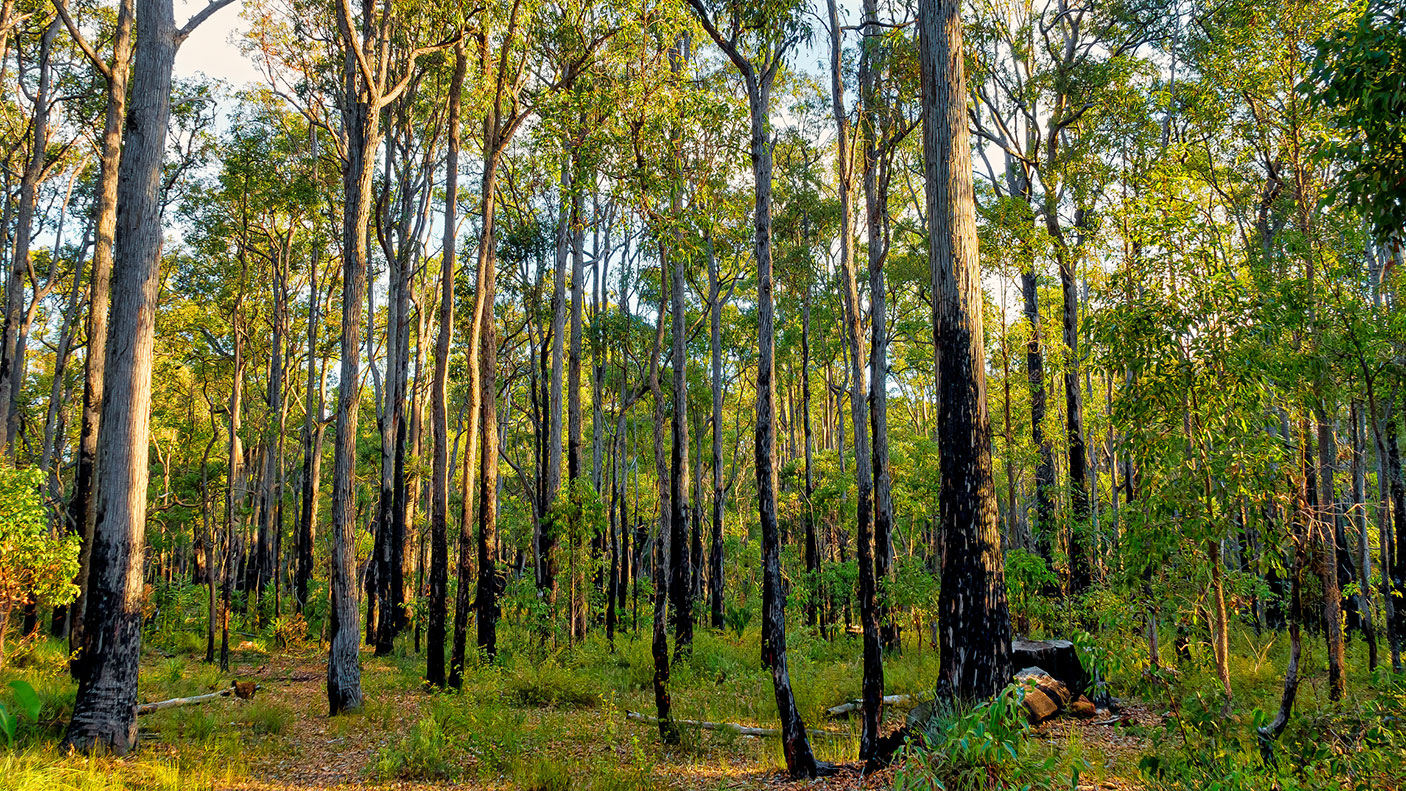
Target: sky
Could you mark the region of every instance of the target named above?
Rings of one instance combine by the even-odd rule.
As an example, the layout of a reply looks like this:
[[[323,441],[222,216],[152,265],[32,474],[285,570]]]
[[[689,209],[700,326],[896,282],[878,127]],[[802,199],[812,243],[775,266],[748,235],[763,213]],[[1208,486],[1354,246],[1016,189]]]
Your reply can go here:
[[[183,43],[176,56],[175,73],[178,78],[189,78],[202,73],[208,77],[224,81],[231,89],[236,90],[262,82],[262,75],[253,61],[243,56],[234,40],[247,25],[241,15],[243,0],[237,0],[210,17]],[[823,76],[828,74],[828,40],[818,21],[813,19],[816,28],[811,43],[799,52],[794,61],[794,67]],[[207,0],[176,0],[177,25],[181,24],[206,4]],[[852,24],[857,17],[858,0],[840,0],[841,14],[845,24]],[[816,11],[823,11],[823,3],[816,2]]]
[[[233,39],[245,24],[240,13],[243,6],[241,0],[218,11],[193,32],[178,50],[175,63],[175,75],[184,78],[192,77],[199,73],[228,83],[231,88],[238,89],[260,81],[260,74],[254,63],[243,56]],[[176,18],[179,26],[206,4],[206,0],[176,0]]]

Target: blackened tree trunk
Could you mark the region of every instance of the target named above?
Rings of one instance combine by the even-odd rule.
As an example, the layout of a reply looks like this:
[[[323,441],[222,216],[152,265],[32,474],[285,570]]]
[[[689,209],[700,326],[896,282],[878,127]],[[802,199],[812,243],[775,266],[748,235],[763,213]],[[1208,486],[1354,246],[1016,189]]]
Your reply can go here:
[[[427,639],[427,679],[432,686],[444,687],[446,683],[445,663],[448,569],[447,529],[449,493],[449,441],[447,403],[447,383],[450,346],[453,332],[457,227],[458,171],[462,92],[467,63],[464,45],[460,43],[455,52],[454,67],[449,88],[448,131],[448,147],[446,159],[445,206],[441,262],[439,320],[435,347],[434,370],[430,393],[433,447],[430,526],[429,613]]]
[[[772,272],[771,207],[772,152],[769,128],[770,89],[774,70],[769,69],[759,78],[751,72],[745,74],[748,88],[755,201],[754,218],[758,298],[758,360],[755,443],[755,464],[758,489],[763,585],[761,640],[763,661],[770,670],[782,734],[783,749],[790,774],[794,777],[815,777],[821,770],[812,752],[805,727],[792,690],[786,656],[785,599],[781,570],[776,495],[776,438],[774,393],[775,353],[774,302]]]
[[[120,168],[112,307],[99,446],[98,518],[95,526],[85,621],[87,644],[73,714],[64,738],[64,745],[85,752],[107,750],[124,755],[135,745],[147,491],[151,385],[162,236],[159,193],[170,103],[172,69],[178,38],[171,0],[140,0],[142,26],[136,37],[135,58],[141,66],[134,81],[131,107],[125,129],[125,151]]]
[[[314,547],[321,474],[321,450],[325,429],[323,417],[324,397],[317,344],[318,338],[320,298],[318,278],[322,242],[314,231],[314,244],[309,270],[309,290],[307,344],[307,373],[303,435],[303,460],[301,476],[300,509],[297,529],[294,592],[296,611],[302,613],[307,604],[314,563]],[[316,145],[314,141],[314,160],[316,160]]]
[[[852,244],[852,210],[848,112],[845,107],[841,66],[841,29],[835,0],[827,0],[830,18],[832,111],[837,128],[837,166],[840,202],[840,285],[843,295],[843,336],[849,364],[848,388],[856,454],[857,512],[858,601],[863,638],[862,727],[859,750],[860,759],[871,764],[878,756],[879,727],[882,716],[883,673],[874,569],[871,511],[873,462],[870,453],[862,320]]]
[[[1083,422],[1082,395],[1079,380],[1078,313],[1078,297],[1073,254],[1063,232],[1059,219],[1056,193],[1051,189],[1044,210],[1047,231],[1053,240],[1063,295],[1062,327],[1066,358],[1064,363],[1065,411],[1070,502],[1070,520],[1067,549],[1070,569],[1069,593],[1076,596],[1085,592],[1092,582],[1089,552],[1084,541],[1090,516],[1090,500],[1087,476],[1087,451]],[[1082,226],[1082,208],[1074,224]]]
[[[938,431],[941,460],[940,516],[943,548],[939,605],[941,676],[957,699],[972,700],[992,696],[1007,684],[1011,676],[1010,635],[997,504],[993,485],[989,417],[986,404],[981,290],[968,125],[962,26],[959,0],[919,0],[918,15],[930,273],[932,278],[934,338],[939,397]]]
[[[686,348],[687,319],[684,300],[685,279],[682,250],[675,248],[672,270],[671,303],[672,375],[671,454],[670,458],[669,493],[671,535],[669,543],[670,592],[675,630],[675,661],[691,653],[693,624],[690,544],[689,449]]]
[[[709,274],[710,312],[711,393],[712,475],[712,527],[709,563],[709,592],[711,621],[713,629],[722,629],[724,625],[724,547],[723,524],[724,502],[722,471],[722,404],[721,295],[717,260],[710,235],[706,241]]]
[[[78,578],[79,595],[70,611],[69,647],[74,656],[81,656],[84,643],[83,624],[93,533],[96,518],[95,465],[102,404],[110,294],[116,226],[119,166],[133,46],[134,0],[122,0],[118,3],[111,62],[101,59],[85,41],[62,1],[56,5],[70,32],[105,80],[107,85],[103,135],[99,157],[96,201],[95,242],[86,321],[87,350],[85,354],[82,416],[72,499],[69,504],[69,521],[82,535]],[[75,672],[80,663],[74,661],[69,668]]]
[[[772,140],[768,125],[772,83],[790,48],[799,40],[789,32],[768,36],[753,60],[741,54],[736,29],[724,36],[703,0],[689,0],[689,4],[708,34],[723,51],[743,78],[749,107],[751,157],[754,181],[754,239],[757,270],[758,352],[755,445],[755,468],[757,476],[763,586],[761,648],[763,662],[770,670],[782,735],[782,745],[789,773],[794,777],[814,777],[823,770],[814,757],[792,690],[787,663],[784,614],[785,600],[780,564],[780,544],[776,509],[775,340],[771,226]]]
[[[652,563],[653,607],[651,650],[654,671],[652,680],[661,739],[666,744],[678,744],[680,737],[671,715],[671,703],[668,686],[670,670],[666,624],[670,587],[669,569],[671,561],[670,545],[672,513],[669,500],[675,487],[669,479],[669,471],[664,458],[664,428],[666,410],[663,393],[659,380],[660,357],[668,295],[664,287],[659,305],[649,373],[649,386],[654,402],[652,435],[659,508]],[[669,283],[667,273],[662,269],[666,264],[666,256],[660,255],[660,284]]]
[[[1039,303],[1039,275],[1032,256],[1021,276],[1024,313],[1030,329],[1026,346],[1027,380],[1030,396],[1031,422],[1031,441],[1038,453],[1035,472],[1035,495],[1034,534],[1038,553],[1049,563],[1053,560],[1052,535],[1056,528],[1052,493],[1055,483],[1055,471],[1052,446],[1043,433],[1047,410],[1047,397],[1044,378],[1044,357],[1041,345],[1041,321]]]
[[[887,651],[899,648],[899,630],[884,596],[884,582],[890,578],[894,552],[892,544],[893,509],[887,417],[888,334],[884,267],[889,247],[887,162],[892,150],[892,115],[881,106],[879,97],[881,68],[875,67],[876,53],[882,36],[876,0],[864,0],[862,33],[866,43],[861,48],[859,64],[863,176],[866,210],[869,293],[871,310],[870,385],[870,417],[872,433],[874,571],[881,644]]]
[[[671,448],[669,482],[669,590],[675,634],[675,661],[690,654],[693,635],[693,606],[690,551],[689,446],[686,337],[688,331],[685,304],[685,255],[682,245],[682,231],[677,231],[674,237],[675,243],[669,253],[672,258],[670,295],[672,378]],[[676,217],[681,211],[682,175],[677,172],[671,198],[672,210]],[[674,70],[678,72],[687,56],[680,45],[671,56]],[[665,256],[661,256],[661,265],[665,264]]]

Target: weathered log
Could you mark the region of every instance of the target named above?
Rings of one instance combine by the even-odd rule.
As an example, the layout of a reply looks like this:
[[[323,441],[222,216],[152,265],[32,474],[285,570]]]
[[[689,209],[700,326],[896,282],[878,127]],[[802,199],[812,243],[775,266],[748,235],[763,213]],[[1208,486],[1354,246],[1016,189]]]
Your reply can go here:
[[[781,729],[750,726],[734,723],[720,723],[692,720],[673,719],[673,723],[677,726],[697,728],[704,730],[727,731],[741,736],[756,737],[778,737],[782,735]],[[627,710],[626,715],[627,720],[653,725],[657,725],[660,720],[656,717]],[[812,735],[841,736],[849,736],[849,734],[840,732],[810,729],[808,733]]]
[[[850,713],[860,710],[863,704],[861,699],[855,699],[827,708],[826,715],[830,718],[846,718]],[[891,705],[907,703],[913,700],[913,696],[906,694],[884,695],[881,702],[885,705]]]
[[[139,705],[137,715],[143,715],[166,709],[206,702],[233,694],[242,699],[251,699],[258,688],[254,682],[235,682],[229,687],[210,693],[187,697],[163,700]]]
[[[1072,696],[1066,685],[1038,667],[1028,667],[1015,674],[1014,680],[1027,686],[1026,692],[1022,699],[1022,704],[1027,713],[1027,717],[1031,724],[1038,724],[1055,716],[1070,705]]]
[[[1056,680],[1062,683],[1073,698],[1088,693],[1091,683],[1091,677],[1080,661],[1077,648],[1068,640],[1057,640],[1034,641],[1016,640],[1012,642],[1012,665],[1017,668],[1039,667]]]

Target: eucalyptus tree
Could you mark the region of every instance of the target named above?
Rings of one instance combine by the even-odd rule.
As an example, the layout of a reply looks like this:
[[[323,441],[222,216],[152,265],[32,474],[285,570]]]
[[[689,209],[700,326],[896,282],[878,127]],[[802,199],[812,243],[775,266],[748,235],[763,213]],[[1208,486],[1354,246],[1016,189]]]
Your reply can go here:
[[[830,39],[830,72],[833,115],[836,126],[836,165],[839,202],[839,274],[843,303],[842,335],[848,351],[847,377],[855,453],[856,505],[856,536],[858,568],[858,601],[863,638],[862,728],[859,751],[861,760],[872,762],[878,755],[879,727],[882,717],[883,675],[876,593],[872,521],[874,465],[870,446],[865,357],[862,351],[863,319],[852,248],[854,240],[851,190],[853,181],[854,160],[850,150],[852,134],[844,95],[842,61],[842,30],[836,0],[828,0]]]
[[[810,35],[796,4],[782,3],[747,9],[734,5],[716,7],[703,0],[688,1],[708,35],[727,57],[743,79],[751,120],[750,147],[754,185],[754,244],[757,272],[758,356],[755,458],[763,564],[762,657],[771,672],[788,771],[795,777],[814,777],[825,769],[814,757],[792,690],[786,658],[785,623],[776,504],[775,341],[771,229],[772,136],[770,131],[771,91],[790,50]]]
[[[170,107],[172,67],[176,50],[193,29],[230,0],[213,0],[178,30],[171,0],[139,0],[136,11],[144,21],[135,38],[134,59],[142,67],[136,72],[125,129],[117,201],[123,208],[115,234],[113,296],[99,447],[98,502],[85,619],[86,647],[73,714],[64,737],[64,744],[81,751],[107,750],[125,755],[136,744],[137,680],[140,650],[142,570],[146,518],[152,360],[162,237],[159,192]]]
[[[466,45],[461,41],[455,48],[453,68],[448,90],[447,145],[445,164],[445,201],[441,258],[439,318],[435,347],[434,370],[430,396],[433,443],[430,526],[431,538],[430,600],[427,650],[427,679],[431,685],[442,687],[446,685],[445,662],[446,621],[448,610],[447,589],[448,585],[449,445],[447,387],[450,348],[454,327],[455,271],[458,227],[457,218],[459,157],[461,148],[462,103],[467,61]]]
[[[938,432],[941,461],[941,538],[943,547],[939,609],[941,676],[951,694],[962,701],[989,697],[1005,686],[1011,676],[1010,635],[1000,531],[992,472],[990,427],[986,396],[981,281],[977,244],[961,8],[959,0],[919,0],[918,17],[929,263],[932,282],[933,334],[939,392]]]
[[[72,38],[104,80],[106,86],[104,122],[99,153],[94,247],[84,331],[88,340],[85,356],[81,430],[78,444],[74,486],[69,505],[69,521],[82,536],[78,582],[80,593],[71,610],[79,616],[70,618],[70,649],[76,656],[83,644],[83,615],[95,517],[95,465],[102,398],[113,251],[116,228],[117,184],[133,46],[132,31],[136,0],[119,1],[111,39],[112,57],[104,57],[88,42],[64,1],[54,4]]]
[[[916,119],[908,117],[912,104],[902,101],[913,87],[912,59],[913,41],[905,31],[909,20],[897,17],[888,22],[881,20],[877,0],[866,0],[862,8],[860,57],[858,67],[859,91],[859,134],[866,221],[871,340],[868,363],[871,374],[869,394],[872,437],[874,554],[881,641],[886,650],[899,647],[899,630],[885,597],[885,583],[892,581],[894,557],[894,512],[888,426],[889,318],[886,267],[891,241],[890,190],[895,152],[916,126]]]
[[[23,88],[32,80],[32,99],[29,122],[30,134],[20,174],[17,207],[14,213],[15,231],[6,289],[3,335],[0,339],[0,444],[11,459],[15,458],[19,429],[19,398],[24,376],[27,328],[25,284],[31,263],[31,246],[36,229],[36,213],[41,183],[51,173],[52,155],[49,144],[51,117],[58,103],[55,88],[55,42],[61,26],[58,15],[45,15],[39,19],[43,25],[32,58],[21,58],[18,77]],[[33,300],[38,301],[41,295],[36,293]]]
[[[327,686],[330,713],[334,715],[362,708],[358,643],[356,591],[353,583],[355,494],[353,485],[360,393],[362,339],[361,330],[369,259],[368,238],[376,150],[382,139],[381,121],[384,110],[399,99],[418,73],[417,62],[422,56],[451,45],[442,41],[391,53],[407,31],[405,12],[388,0],[377,6],[366,5],[359,20],[346,0],[337,0],[336,26],[343,51],[340,152],[343,158],[343,210],[342,215],[343,287],[340,360],[333,472],[331,605]]]
[[[469,464],[477,460],[478,495],[477,578],[473,599],[467,584],[472,568],[468,551],[475,543],[469,533],[471,514],[470,482],[475,474],[465,472],[464,509],[460,540],[459,580],[453,648],[449,684],[460,687],[465,659],[467,616],[472,601],[476,617],[478,650],[490,660],[497,656],[496,628],[499,615],[498,597],[501,583],[497,566],[497,472],[499,455],[496,375],[498,343],[493,311],[496,289],[496,246],[495,227],[499,168],[507,147],[530,112],[525,102],[527,53],[532,33],[523,0],[509,0],[488,5],[472,19],[469,36],[475,45],[478,60],[474,83],[474,110],[482,113],[480,144],[483,163],[480,188],[480,221],[473,309],[469,332],[470,407]]]
[[[977,57],[973,120],[978,138],[1001,154],[999,171],[981,148],[987,178],[998,195],[1011,198],[1030,220],[1019,219],[1027,265],[1021,279],[1028,324],[1027,371],[1032,403],[1032,441],[1039,453],[1035,474],[1035,533],[1041,553],[1048,559],[1055,530],[1053,491],[1056,481],[1052,447],[1046,434],[1047,400],[1040,296],[1040,253],[1052,257],[1060,279],[1060,316],[1069,528],[1067,535],[1068,591],[1077,595],[1093,583],[1090,532],[1093,514],[1089,461],[1080,378],[1079,269],[1093,232],[1099,190],[1093,177],[1099,170],[1098,125],[1108,121],[1128,91],[1127,75],[1137,68],[1137,48],[1162,35],[1175,17],[1163,2],[1094,4],[1061,0],[1035,5],[989,0],[976,6],[972,37]]]

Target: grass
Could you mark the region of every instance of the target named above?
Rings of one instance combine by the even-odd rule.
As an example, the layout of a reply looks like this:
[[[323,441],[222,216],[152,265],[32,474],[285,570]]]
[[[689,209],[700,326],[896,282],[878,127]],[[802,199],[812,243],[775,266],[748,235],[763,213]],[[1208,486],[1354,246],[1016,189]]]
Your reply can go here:
[[[664,747],[653,728],[623,720],[625,709],[653,713],[652,662],[647,633],[618,635],[614,650],[598,634],[577,645],[544,644],[540,636],[506,624],[499,661],[466,667],[463,691],[425,694],[422,660],[404,639],[389,657],[362,656],[364,710],[328,720],[319,676],[323,657],[314,644],[295,657],[245,648],[228,676],[194,656],[145,654],[139,699],[152,700],[210,692],[267,665],[265,688],[254,701],[223,700],[142,717],[143,750],[120,762],[62,756],[56,750],[75,695],[60,643],[36,640],[0,676],[0,702],[7,700],[3,684],[17,677],[30,681],[44,702],[39,720],[22,726],[15,751],[0,756],[0,785],[24,789],[199,789],[223,787],[250,775],[267,777],[277,764],[336,763],[350,746],[365,747],[345,783],[453,783],[527,789],[633,789],[686,781],[689,787],[743,788],[785,765],[778,741],[685,727],[681,746]],[[1232,641],[1235,699],[1230,717],[1221,719],[1207,646],[1195,642],[1168,685],[1147,680],[1145,650],[1138,634],[1104,633],[1102,662],[1115,695],[1146,700],[1155,712],[1173,711],[1166,727],[1155,720],[1119,733],[1146,742],[1160,769],[1138,768],[1145,755],[1129,750],[1113,755],[1075,730],[1019,740],[1014,775],[1033,788],[1068,787],[1077,770],[1084,783],[1118,779],[1165,790],[1220,783],[1234,761],[1249,780],[1225,788],[1271,787],[1280,777],[1259,770],[1253,727],[1277,705],[1287,649],[1285,637],[1241,630]],[[1387,787],[1400,774],[1406,740],[1381,724],[1406,702],[1406,692],[1390,674],[1370,674],[1360,641],[1348,648],[1350,705],[1327,701],[1322,637],[1305,632],[1303,664],[1305,676],[1294,721],[1280,743],[1284,763],[1296,767],[1299,788],[1337,788],[1322,778],[1351,777],[1362,787]],[[672,663],[670,690],[677,718],[769,725],[776,721],[770,674],[762,667],[755,625],[742,636],[700,629],[691,655]],[[838,732],[839,736],[813,735],[812,747],[822,761],[853,762],[857,750],[858,722],[825,722],[822,709],[860,694],[859,640],[847,635],[830,642],[798,626],[790,631],[788,658],[797,702],[810,729]],[[885,662],[886,693],[929,694],[940,665],[934,651],[910,644]],[[913,759],[910,774],[924,761],[966,778],[977,777],[996,752],[949,751]],[[906,711],[890,706],[890,720],[900,721]],[[287,676],[303,677],[294,697]],[[1169,636],[1164,662],[1175,663]]]

